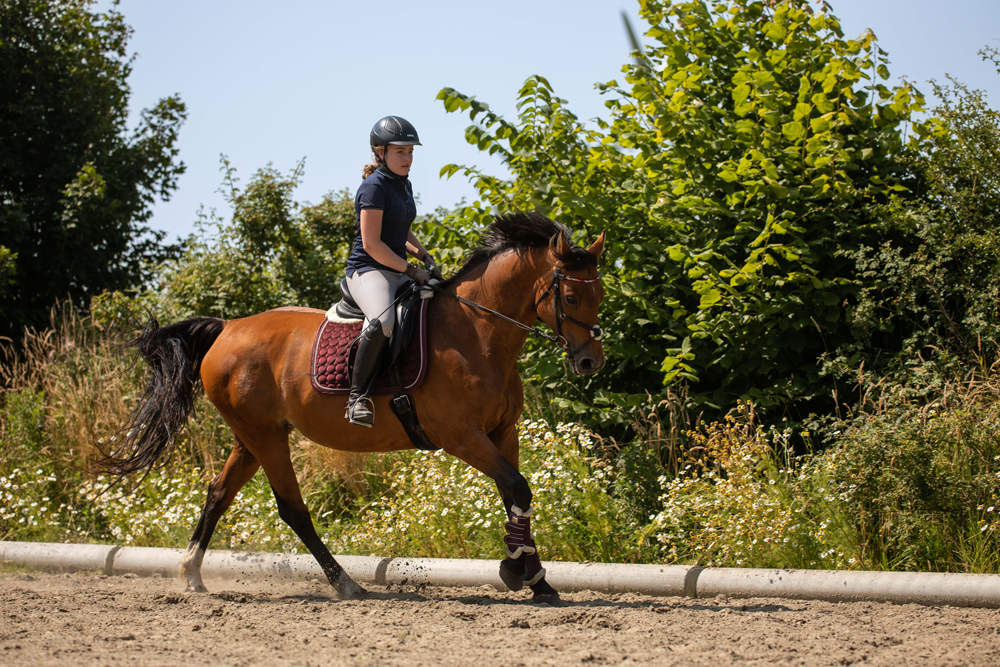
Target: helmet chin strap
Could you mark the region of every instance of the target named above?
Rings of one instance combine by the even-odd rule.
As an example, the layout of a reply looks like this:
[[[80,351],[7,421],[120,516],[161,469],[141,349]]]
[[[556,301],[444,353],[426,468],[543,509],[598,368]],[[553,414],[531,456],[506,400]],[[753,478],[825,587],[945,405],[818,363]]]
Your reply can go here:
[[[389,147],[388,145],[383,147],[383,156],[380,156],[376,149],[378,147],[372,147],[373,152],[375,159],[377,165],[386,168],[384,169],[397,178],[405,179],[409,178],[407,176],[398,174],[389,168],[384,156],[387,152]]]

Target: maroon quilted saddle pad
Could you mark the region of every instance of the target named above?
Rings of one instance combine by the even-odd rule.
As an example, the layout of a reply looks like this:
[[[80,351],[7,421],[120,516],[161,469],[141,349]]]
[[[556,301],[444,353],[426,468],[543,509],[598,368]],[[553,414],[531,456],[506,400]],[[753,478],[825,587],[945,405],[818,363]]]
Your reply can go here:
[[[318,330],[313,347],[310,373],[313,387],[319,392],[326,394],[348,394],[350,390],[350,375],[357,346],[357,338],[364,324],[361,320],[334,322],[324,318]],[[391,373],[385,372],[376,381],[373,394],[390,394],[402,391],[411,391],[420,385],[426,372],[427,356],[426,315],[427,303],[425,299],[420,303],[418,317],[408,346],[396,363],[402,381],[400,385],[391,384]]]

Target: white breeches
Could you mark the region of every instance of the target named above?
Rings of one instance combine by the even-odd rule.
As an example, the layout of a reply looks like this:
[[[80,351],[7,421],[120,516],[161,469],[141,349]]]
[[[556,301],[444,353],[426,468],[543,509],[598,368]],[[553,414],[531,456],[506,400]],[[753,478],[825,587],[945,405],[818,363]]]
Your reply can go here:
[[[397,290],[410,279],[405,275],[389,271],[373,270],[362,273],[356,272],[347,278],[348,288],[355,301],[364,313],[366,317],[365,327],[372,320],[378,319],[382,327],[383,332],[386,337],[390,336],[395,323],[395,307],[390,307],[394,300]]]

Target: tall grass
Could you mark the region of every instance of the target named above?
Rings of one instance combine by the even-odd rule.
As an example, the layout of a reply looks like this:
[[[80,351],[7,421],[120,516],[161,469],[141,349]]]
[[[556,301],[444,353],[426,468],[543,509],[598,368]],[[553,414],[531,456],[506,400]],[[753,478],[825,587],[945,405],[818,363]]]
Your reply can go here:
[[[383,496],[370,499],[361,517],[342,532],[335,542],[345,552],[385,555],[478,558],[501,558],[503,529],[506,516],[493,481],[444,452],[398,455],[402,460],[394,468],[391,486]],[[623,502],[610,492],[613,470],[609,462],[593,454],[594,436],[577,424],[562,424],[553,429],[543,422],[524,421],[519,426],[522,460],[521,469],[534,493],[534,533],[546,559],[610,561],[636,559],[633,534],[639,527],[629,516]]]
[[[10,345],[0,345],[0,386],[5,387],[5,393],[34,392],[44,398],[45,446],[47,455],[57,467],[87,470],[101,457],[101,448],[125,422],[129,413],[144,388],[145,367],[121,347],[129,334],[115,326],[115,322],[105,322],[83,317],[69,303],[52,310],[52,328],[42,331],[26,330],[19,352]],[[186,429],[186,435],[178,444],[177,457],[196,462],[204,467],[215,468],[224,460],[224,446],[230,438],[228,427],[202,396],[196,408],[197,416]],[[17,420],[5,420],[0,429],[17,428]]]
[[[646,533],[659,545],[661,559],[677,562],[693,561],[705,565],[737,567],[852,568],[857,561],[852,549],[852,531],[845,516],[847,497],[835,495],[832,478],[838,462],[837,452],[793,456],[790,445],[791,431],[765,427],[757,422],[751,404],[740,403],[736,412],[722,422],[705,425],[691,433],[690,443],[685,447],[680,475],[660,477],[662,510],[652,517]]]
[[[873,381],[863,389],[872,400],[844,431],[837,445],[841,459],[834,476],[839,490],[849,496],[859,546],[858,559],[864,567],[882,569],[920,569],[946,571],[1000,572],[1000,535],[998,531],[1000,500],[1000,374],[995,366],[960,379],[940,378],[934,391]]]

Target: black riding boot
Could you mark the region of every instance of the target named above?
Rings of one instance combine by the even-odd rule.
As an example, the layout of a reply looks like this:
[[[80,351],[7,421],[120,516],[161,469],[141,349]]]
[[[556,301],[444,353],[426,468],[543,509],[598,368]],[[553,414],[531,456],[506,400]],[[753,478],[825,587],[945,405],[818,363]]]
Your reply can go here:
[[[373,403],[369,397],[377,373],[380,367],[383,355],[390,339],[384,335],[380,321],[376,319],[370,323],[361,336],[355,358],[351,379],[351,386],[346,415],[351,423],[371,428],[374,423]]]

